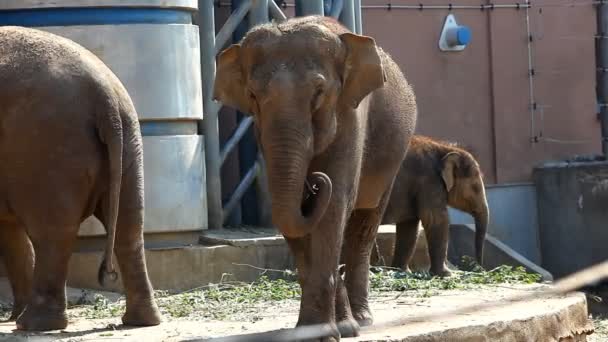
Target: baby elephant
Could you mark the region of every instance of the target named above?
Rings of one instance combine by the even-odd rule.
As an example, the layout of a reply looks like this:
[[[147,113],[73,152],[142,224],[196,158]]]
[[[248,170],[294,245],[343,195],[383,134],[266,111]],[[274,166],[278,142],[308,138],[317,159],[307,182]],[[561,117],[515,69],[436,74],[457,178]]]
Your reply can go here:
[[[383,217],[383,224],[396,224],[396,241],[392,266],[409,270],[409,263],[413,255],[418,234],[418,224],[420,220],[425,230],[431,265],[430,273],[440,276],[449,276],[450,272],[445,266],[449,234],[449,219],[447,205],[471,214],[475,220],[476,229],[475,238],[476,258],[478,263],[482,263],[483,246],[489,218],[489,212],[480,167],[472,155],[463,149],[422,136],[413,136],[405,159],[395,180],[389,204]]]
[[[17,319],[17,328],[25,330],[53,330],[67,328],[65,287],[69,260],[81,224],[88,216],[95,215],[104,225],[108,234],[104,260],[100,268],[99,281],[103,284],[105,276],[115,277],[113,255],[115,250],[126,292],[126,312],[122,319],[126,325],[155,325],[161,322],[147,273],[143,247],[143,208],[144,202],[142,140],[136,112],[128,93],[116,76],[95,55],[70,40],[38,30],[4,26],[0,31],[0,246],[13,292],[14,305],[11,319]]]

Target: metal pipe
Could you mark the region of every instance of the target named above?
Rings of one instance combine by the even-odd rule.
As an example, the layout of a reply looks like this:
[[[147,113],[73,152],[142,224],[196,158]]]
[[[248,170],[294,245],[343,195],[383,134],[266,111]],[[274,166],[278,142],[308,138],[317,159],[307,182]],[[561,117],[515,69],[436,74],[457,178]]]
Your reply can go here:
[[[257,165],[258,147],[253,129],[250,124],[249,127],[241,140],[239,147],[240,175],[245,178],[249,173],[251,168]],[[256,189],[249,183],[244,193],[241,197],[242,223],[249,225],[259,225],[259,204],[258,200],[260,194],[255,191]],[[248,30],[258,25],[269,22],[269,2],[275,2],[272,0],[254,0],[253,5],[248,16]],[[238,112],[239,119],[243,121],[248,118],[242,113]],[[247,30],[244,32],[239,32],[240,38],[246,34]],[[256,173],[253,180],[255,180]]]
[[[241,139],[247,132],[254,120],[250,117],[245,117],[240,121],[238,126],[234,133],[226,142],[221,150],[220,155],[220,159],[222,164],[224,163],[227,157],[232,151],[239,143]]]
[[[474,9],[478,10],[495,9],[522,9],[531,7],[531,3],[525,2],[527,3],[505,4],[496,4],[464,5],[426,5],[422,4],[416,5],[394,5],[390,3],[385,5],[362,5],[361,8],[364,9],[384,9],[388,10],[399,9],[412,9],[416,10],[437,9]]]
[[[599,38],[597,44],[598,51],[597,66],[597,89],[600,106],[600,115],[602,143],[602,152],[605,158],[608,159],[608,83],[608,39],[604,38]],[[604,1],[601,2],[597,8],[598,24],[598,36],[604,37],[604,36],[608,35],[608,4]]]
[[[212,98],[213,89],[215,78],[216,68],[214,6],[212,1],[206,0],[198,0],[200,21],[199,24],[199,30],[201,65],[203,93],[203,99],[204,117],[202,125],[205,142],[206,178],[207,203],[208,211],[208,226],[210,229],[221,228],[223,224],[223,216],[221,194],[221,167],[219,133],[218,122],[218,114],[220,107]]]
[[[249,25],[249,29],[259,24],[265,23],[269,21],[269,0],[253,0],[252,7],[250,11],[248,19]],[[271,3],[275,1],[270,0]]]
[[[222,51],[225,45],[231,37],[236,28],[247,14],[252,7],[252,0],[245,0],[230,16],[226,21],[220,30],[215,38],[215,47],[214,52],[216,56]],[[199,0],[199,2],[206,2],[203,0]],[[215,32],[215,28],[214,28],[212,32]]]
[[[327,15],[336,19],[338,19],[343,8],[344,2],[344,0],[332,0],[331,3],[331,7],[330,7]]]
[[[287,18],[279,6],[273,1],[269,1],[268,4],[271,16],[276,20],[280,22],[286,20]]]
[[[259,164],[256,162],[250,169],[243,178],[235,190],[231,195],[229,200],[224,206],[224,218],[228,218],[229,214],[236,206],[240,201],[243,196],[253,183],[259,170]]]
[[[361,0],[354,0],[354,7],[355,27],[355,33],[362,35],[362,26],[361,5]]]
[[[536,104],[534,88],[534,72],[532,46],[533,37],[531,32],[530,23],[530,19],[529,8],[531,7],[526,7],[525,11],[526,13],[526,19],[528,63],[529,91],[529,100],[530,122],[530,138],[532,143],[536,143],[538,139],[536,135],[535,121],[536,109]],[[528,5],[529,5],[529,0],[526,0]]]
[[[296,16],[320,15],[324,15],[324,11],[323,0],[295,0],[296,10]]]
[[[354,0],[344,0],[344,3],[342,11],[339,17],[340,22],[352,32],[356,32],[355,13],[354,4]]]

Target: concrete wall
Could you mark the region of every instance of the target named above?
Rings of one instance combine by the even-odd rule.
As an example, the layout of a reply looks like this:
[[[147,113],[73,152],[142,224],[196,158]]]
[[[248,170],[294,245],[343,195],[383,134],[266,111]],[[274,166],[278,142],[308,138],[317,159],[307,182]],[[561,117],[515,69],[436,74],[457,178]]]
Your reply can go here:
[[[538,205],[541,247],[542,253],[542,266],[558,277],[564,276],[608,259],[608,249],[606,245],[608,241],[608,212],[606,205],[608,201],[608,162],[572,163],[563,162],[548,164],[535,170],[534,178],[538,193]]]
[[[530,112],[530,93],[526,17],[526,10],[500,9],[482,11],[478,9],[453,10],[369,9],[365,5],[386,5],[387,1],[375,0],[363,0],[363,33],[374,37],[381,46],[393,56],[415,88],[420,110],[418,132],[432,136],[459,142],[471,147],[479,159],[488,183],[531,182],[532,169],[538,162],[549,159],[558,159],[577,154],[595,153],[600,151],[599,123],[596,118],[594,36],[596,32],[595,7],[590,3],[573,6],[558,1],[550,5],[545,1],[534,5],[530,13],[530,30],[534,40],[531,46],[532,60],[535,73],[533,80],[534,99],[539,105],[533,119]],[[463,52],[441,52],[438,48],[438,40],[447,13],[453,13],[459,23],[472,29],[472,41]],[[418,1],[400,0],[390,2],[394,5],[448,5],[480,5],[479,0],[460,0],[452,1],[436,0]],[[514,0],[497,0],[493,4],[515,4]],[[535,135],[540,139],[536,144],[530,141]]]
[[[531,261],[537,264],[541,264],[541,256],[538,226],[537,203],[535,186],[531,183],[519,184],[487,186],[487,197],[490,210],[490,223],[487,232],[501,241]],[[450,208],[450,223],[455,224],[475,224],[472,217],[458,210]]]

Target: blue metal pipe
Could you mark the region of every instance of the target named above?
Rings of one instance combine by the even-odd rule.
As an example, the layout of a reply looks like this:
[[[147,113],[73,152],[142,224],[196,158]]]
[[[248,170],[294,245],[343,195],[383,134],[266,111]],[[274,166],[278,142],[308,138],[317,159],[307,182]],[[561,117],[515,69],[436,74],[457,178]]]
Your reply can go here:
[[[192,24],[192,12],[174,9],[150,8],[46,8],[14,10],[0,10],[0,26],[10,26],[14,25],[30,27],[53,26],[100,25],[141,24]]]

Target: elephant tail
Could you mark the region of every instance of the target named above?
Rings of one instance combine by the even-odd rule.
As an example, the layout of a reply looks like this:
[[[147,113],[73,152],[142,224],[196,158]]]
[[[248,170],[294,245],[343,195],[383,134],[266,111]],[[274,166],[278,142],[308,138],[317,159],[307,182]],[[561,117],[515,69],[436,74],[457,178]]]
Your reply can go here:
[[[101,139],[107,146],[109,166],[109,183],[108,194],[103,202],[104,206],[103,211],[107,237],[104,256],[98,272],[98,281],[101,286],[105,286],[108,276],[113,283],[118,277],[113,261],[115,240],[118,217],[122,178],[123,158],[123,129],[119,106],[117,102],[110,102],[108,108],[105,112],[98,114],[97,122],[98,133]]]

